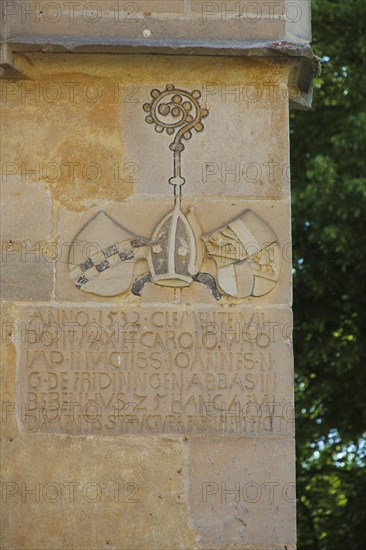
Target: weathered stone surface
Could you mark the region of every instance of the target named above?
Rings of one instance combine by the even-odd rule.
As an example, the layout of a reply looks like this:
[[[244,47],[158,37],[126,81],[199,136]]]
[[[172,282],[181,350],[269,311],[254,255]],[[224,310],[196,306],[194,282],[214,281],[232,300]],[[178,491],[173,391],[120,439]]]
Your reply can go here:
[[[318,65],[310,47],[310,0],[262,2],[232,1],[228,2],[193,0],[155,0],[128,2],[117,2],[108,7],[105,2],[45,2],[35,0],[8,0],[2,4],[2,33],[0,47],[0,73],[3,79],[28,79],[32,69],[27,61],[29,52],[128,53],[154,53],[175,55],[184,54],[233,56],[286,58],[292,67],[289,79],[290,106],[294,108],[309,109],[312,98],[312,81],[318,70]]]
[[[278,250],[270,247],[270,267],[275,267],[275,254],[279,256],[278,266],[280,275],[279,279],[271,288],[269,293],[254,299],[255,304],[291,304],[292,296],[290,283],[291,279],[291,260],[289,206],[288,201],[262,201],[244,200],[236,198],[229,201],[222,198],[206,198],[204,202],[195,196],[188,197],[182,203],[183,211],[187,212],[193,207],[202,230],[202,235],[209,235],[239,217],[248,209],[271,225],[279,244]],[[87,224],[100,210],[95,208],[78,214],[61,207],[59,215],[59,256],[56,263],[56,299],[87,302],[91,299],[100,301],[100,297],[87,293],[81,293],[70,280],[67,248],[73,241],[80,227]],[[153,195],[151,199],[133,200],[122,203],[105,203],[99,205],[114,220],[133,233],[142,237],[148,241],[151,237],[160,220],[171,210],[171,201],[162,198],[158,201]],[[128,302],[150,302],[156,300],[166,302],[178,301],[184,303],[202,302],[217,303],[211,292],[206,292],[205,286],[198,282],[193,282],[189,288],[175,289],[165,288],[163,293],[154,285],[147,283],[138,301],[129,288],[124,295]],[[113,238],[108,242],[90,238],[88,242],[74,241],[72,252],[81,253],[85,262],[91,253],[97,253],[98,260],[102,261],[102,249],[114,243]],[[208,257],[208,250],[212,250],[212,243],[207,245],[202,241],[201,245],[205,258],[200,270],[211,274],[217,278],[218,267],[213,258]],[[146,260],[147,253],[142,250],[140,252],[141,261],[135,265],[134,278],[149,270]],[[238,299],[224,294],[219,303],[226,304],[239,303]],[[239,302],[253,303],[253,296],[248,296]],[[257,244],[253,241],[253,250],[256,250]],[[118,302],[118,296],[110,298]],[[73,258],[72,263],[79,263]]]
[[[19,430],[17,415],[23,409],[16,396],[16,352],[10,336],[19,329],[16,307],[3,302],[2,310],[1,382],[2,392],[1,441],[0,449],[2,466],[2,503],[1,526],[3,548],[24,548],[36,550],[40,548],[125,548],[191,548],[195,548],[195,532],[190,527],[189,509],[186,503],[185,480],[182,472],[185,467],[180,438],[175,439],[151,437],[149,441],[139,436],[124,436],[122,446],[120,438],[108,437],[101,439],[32,433],[26,434]]]
[[[2,214],[1,221],[1,239],[9,241],[30,241],[40,243],[51,238],[52,234],[52,205],[50,192],[35,183],[28,181],[24,178],[11,176],[12,170],[17,170],[17,166],[5,163],[4,160],[1,187]]]
[[[55,201],[54,208],[59,201],[76,210],[84,209],[89,201],[104,197],[119,200],[131,195],[133,181],[122,168],[118,186],[110,186],[110,179],[113,175],[112,165],[119,161],[123,148],[119,122],[119,102],[110,86],[113,85],[113,70],[107,70],[108,75],[105,80],[90,75],[85,76],[82,62],[65,67],[71,62],[64,58],[55,64],[44,59],[32,75],[32,81],[14,82],[2,81],[3,102],[2,133],[7,136],[7,143],[2,154],[2,177],[5,182],[16,176],[50,190]],[[17,119],[23,133],[28,139],[19,140],[18,126],[14,124],[13,109],[17,110]],[[59,124],[64,119],[68,124]],[[124,162],[129,162],[126,156]]]
[[[85,548],[85,544],[94,548],[209,548],[276,549],[284,547],[294,548],[294,477],[292,461],[293,445],[290,436],[271,437],[214,438],[173,435],[169,437],[126,435],[119,437],[77,437],[35,432],[26,434],[19,422],[22,413],[32,416],[32,412],[16,399],[16,347],[8,336],[19,330],[17,339],[22,340],[18,320],[22,318],[14,307],[5,306],[2,355],[3,364],[2,441],[1,450],[3,465],[2,479],[3,501],[2,527],[4,548],[20,547],[35,549],[47,543],[50,548],[64,547]]]
[[[19,329],[16,339],[18,354],[18,428],[26,432],[85,434],[95,435],[148,434],[187,434],[268,435],[275,434],[288,435],[293,433],[291,338],[291,318],[285,309],[243,308],[239,310],[214,307],[206,308],[160,307],[65,307],[23,307],[17,325]],[[21,410],[21,403],[28,413]]]
[[[275,550],[295,547],[294,526],[293,371],[291,341],[291,310],[290,206],[288,168],[288,83],[291,71],[288,60],[220,59],[205,57],[76,55],[38,53],[17,59],[32,81],[7,81],[2,88],[5,141],[2,169],[5,196],[5,274],[11,282],[5,289],[2,441],[4,513],[2,519],[3,549],[22,548],[209,549]],[[184,116],[186,136],[164,132],[154,118],[157,111],[167,122]],[[21,242],[42,243],[36,254],[25,256],[15,247]],[[143,19],[158,21],[165,4],[154,3],[154,11]],[[198,3],[183,3],[194,12]],[[174,4],[175,16],[180,17],[180,6]],[[169,101],[157,106],[162,96]]]
[[[185,193],[205,194],[222,196],[223,190],[230,196],[281,198],[289,195],[288,118],[288,98],[287,85],[289,66],[283,62],[218,59],[207,61],[203,58],[149,57],[126,56],[117,60],[115,56],[107,56],[101,65],[95,56],[86,56],[84,65],[78,57],[57,56],[52,62],[48,54],[30,56],[32,82],[2,82],[4,107],[3,128],[10,140],[17,141],[17,133],[11,118],[12,109],[19,109],[18,120],[27,135],[32,136],[32,140],[19,142],[17,148],[7,148],[3,154],[2,174],[7,181],[14,174],[50,188],[55,199],[73,210],[85,210],[98,200],[123,200],[135,192],[165,194],[165,182],[171,167],[169,154],[160,154],[169,143],[168,135],[153,140],[139,108],[149,97],[152,86],[163,86],[170,80],[160,75],[171,75],[180,85],[188,88],[195,87],[201,91],[203,104],[209,107],[211,115],[205,122],[207,131],[195,136],[195,145],[187,148],[183,160],[187,181]],[[154,164],[153,179],[146,154],[152,159],[159,158],[159,162]],[[226,128],[233,140],[220,140],[222,128]],[[59,120],[67,118],[68,126],[59,126]],[[147,139],[148,153],[139,145]],[[267,141],[260,139],[264,132],[269,136]],[[42,133],[37,121],[42,118]]]
[[[205,130],[194,137],[194,143],[184,152],[183,165],[187,183],[184,190],[185,195],[192,194],[257,198],[263,197],[277,199],[289,196],[288,115],[288,92],[287,85],[289,65],[281,62],[259,63],[217,59],[204,69],[202,57],[195,67],[200,80],[194,84],[194,65],[189,66],[190,77],[181,75],[180,87],[185,88],[195,86],[202,94],[202,103],[211,113],[204,121]],[[166,195],[166,175],[171,171],[171,160],[169,155],[161,155],[162,150],[169,147],[169,135],[163,135],[154,141],[147,133],[145,121],[136,107],[136,102],[143,103],[149,96],[151,84],[135,82],[134,102],[127,101],[123,103],[121,123],[125,130],[126,149],[138,168],[135,187],[137,193]],[[147,152],[139,145],[148,139],[148,155],[151,160],[159,158],[159,163],[155,163],[154,174],[149,168],[149,163],[144,161]],[[167,78],[160,76],[154,81],[154,87],[164,90]],[[222,140],[223,130],[229,139]],[[261,138],[266,133],[266,141]]]
[[[39,185],[9,174],[3,174],[1,185],[2,213],[1,220],[1,280],[0,287],[2,300],[47,300],[52,296],[54,285],[54,266],[53,257],[54,253],[52,207],[51,197],[50,193]],[[3,163],[3,170],[14,171],[15,166]]]
[[[54,266],[52,260],[50,261],[42,255],[42,249],[39,242],[33,243],[29,241],[3,241],[1,244],[1,270],[0,291],[2,300],[29,301],[39,300],[38,301],[51,299],[54,291]]]
[[[295,498],[294,465],[292,458],[294,451],[294,442],[289,439],[278,439],[271,437],[249,441],[245,439],[195,439],[188,442],[186,454],[190,475],[190,508],[194,526],[202,548],[223,548],[229,539],[233,548],[248,549],[294,549],[296,544],[295,523]]]
[[[89,2],[83,0],[77,4],[58,2],[51,3],[28,0],[25,2],[7,2],[3,8],[3,18],[8,42],[18,45],[25,39],[42,40],[47,36],[60,37],[67,34],[77,38],[98,37],[100,45],[105,40],[120,37],[132,45],[134,40],[143,39],[147,44],[160,39],[178,46],[190,41],[210,41],[214,44],[224,40],[235,41],[287,41],[305,43],[310,41],[310,17],[308,0],[265,2],[230,1],[226,2],[210,2],[199,0],[145,0],[107,5],[102,2]]]

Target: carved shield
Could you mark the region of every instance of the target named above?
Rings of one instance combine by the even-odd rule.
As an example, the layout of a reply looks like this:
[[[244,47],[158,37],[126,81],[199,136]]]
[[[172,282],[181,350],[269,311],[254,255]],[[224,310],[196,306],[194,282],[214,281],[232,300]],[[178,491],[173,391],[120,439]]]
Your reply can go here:
[[[146,255],[146,245],[150,243],[128,231],[102,211],[97,214],[86,224],[75,238],[70,250],[69,261],[70,276],[79,289],[102,296],[114,296],[129,290],[133,281],[135,266],[137,261]],[[141,252],[144,247],[145,252]]]
[[[225,294],[237,298],[245,298],[251,296],[261,296],[271,291],[278,280],[281,261],[281,256],[277,238],[273,231],[267,223],[251,211],[247,209],[242,215],[222,228],[207,236],[203,237],[209,256],[215,260],[218,268],[218,283],[220,288]]]

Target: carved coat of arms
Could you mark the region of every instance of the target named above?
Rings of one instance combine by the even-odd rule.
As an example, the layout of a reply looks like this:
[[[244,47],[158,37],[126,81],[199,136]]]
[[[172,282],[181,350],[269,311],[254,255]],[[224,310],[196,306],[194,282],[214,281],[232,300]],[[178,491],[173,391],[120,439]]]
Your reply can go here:
[[[173,188],[173,207],[158,224],[150,238],[144,238],[130,232],[102,211],[96,214],[78,234],[74,240],[100,242],[100,235],[104,234],[102,249],[86,258],[73,256],[69,266],[71,278],[79,290],[103,296],[115,296],[129,291],[140,297],[144,287],[148,283],[175,288],[189,287],[194,282],[205,284],[217,300],[225,295],[235,298],[265,295],[273,289],[279,277],[280,259],[278,240],[270,226],[251,210],[246,210],[235,220],[207,235],[203,235],[193,207],[184,213],[181,207],[182,189],[186,181],[182,174],[181,158],[185,147],[184,142],[190,140],[194,132],[202,132],[204,128],[203,121],[210,113],[199,104],[201,93],[197,90],[189,92],[168,84],[163,92],[154,88],[151,92],[151,102],[143,105],[147,123],[155,126],[155,132],[175,136],[169,148],[173,153],[173,176],[168,180]],[[200,271],[206,257],[214,259],[217,269],[216,276]],[[143,275],[135,276],[137,262],[146,262],[146,271]]]

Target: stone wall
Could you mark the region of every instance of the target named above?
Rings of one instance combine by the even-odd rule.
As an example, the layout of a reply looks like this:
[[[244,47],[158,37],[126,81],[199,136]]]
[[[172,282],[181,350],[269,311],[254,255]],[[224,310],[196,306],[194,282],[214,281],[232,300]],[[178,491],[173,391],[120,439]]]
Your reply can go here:
[[[57,44],[71,42],[71,32],[84,39],[91,27],[70,27],[69,38],[47,35],[47,20],[40,40],[36,39],[39,17],[18,27],[24,5],[8,2],[4,66],[6,80],[1,80],[3,149],[1,161],[2,237],[2,456],[3,548],[185,549],[232,548],[258,550],[295,549],[295,466],[294,444],[289,139],[289,105],[296,95],[299,106],[308,102],[308,86],[298,88],[301,64],[288,55],[222,55],[197,55],[168,55],[160,49],[158,54],[140,54],[103,52],[101,41],[84,52],[65,53]],[[199,37],[203,2],[139,2],[136,29],[147,25],[154,35],[184,37]],[[220,24],[221,39],[235,40],[235,16],[225,28],[219,12],[211,17]],[[256,29],[268,41],[273,38],[266,26]],[[270,32],[282,34],[280,15]],[[45,6],[48,19],[57,7]],[[103,17],[102,35],[111,21]]]

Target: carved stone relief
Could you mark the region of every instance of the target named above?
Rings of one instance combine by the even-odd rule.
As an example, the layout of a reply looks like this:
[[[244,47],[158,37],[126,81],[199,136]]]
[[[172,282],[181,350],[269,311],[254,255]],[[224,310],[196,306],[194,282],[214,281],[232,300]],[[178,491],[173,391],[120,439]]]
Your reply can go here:
[[[153,124],[156,132],[175,136],[169,147],[173,154],[173,175],[168,181],[173,187],[173,207],[162,219],[148,239],[132,233],[102,211],[94,216],[75,238],[74,243],[79,241],[98,244],[98,250],[86,258],[73,254],[69,264],[71,278],[80,290],[102,296],[115,296],[129,291],[141,297],[145,283],[152,283],[166,287],[180,288],[188,287],[194,282],[205,284],[217,301],[224,295],[242,299],[252,296],[257,297],[267,294],[274,288],[279,277],[281,259],[278,240],[270,226],[251,210],[246,210],[238,217],[226,225],[204,236],[193,207],[184,213],[181,206],[182,198],[182,189],[186,181],[182,174],[181,156],[185,148],[184,141],[191,140],[193,130],[200,133],[205,129],[202,121],[210,112],[199,104],[201,94],[197,89],[190,92],[177,88],[169,83],[164,91],[153,89],[151,93],[152,102],[143,104],[147,124]],[[201,270],[205,259],[215,260],[217,270],[215,277]],[[147,271],[142,275],[135,277],[136,262],[145,262]]]

